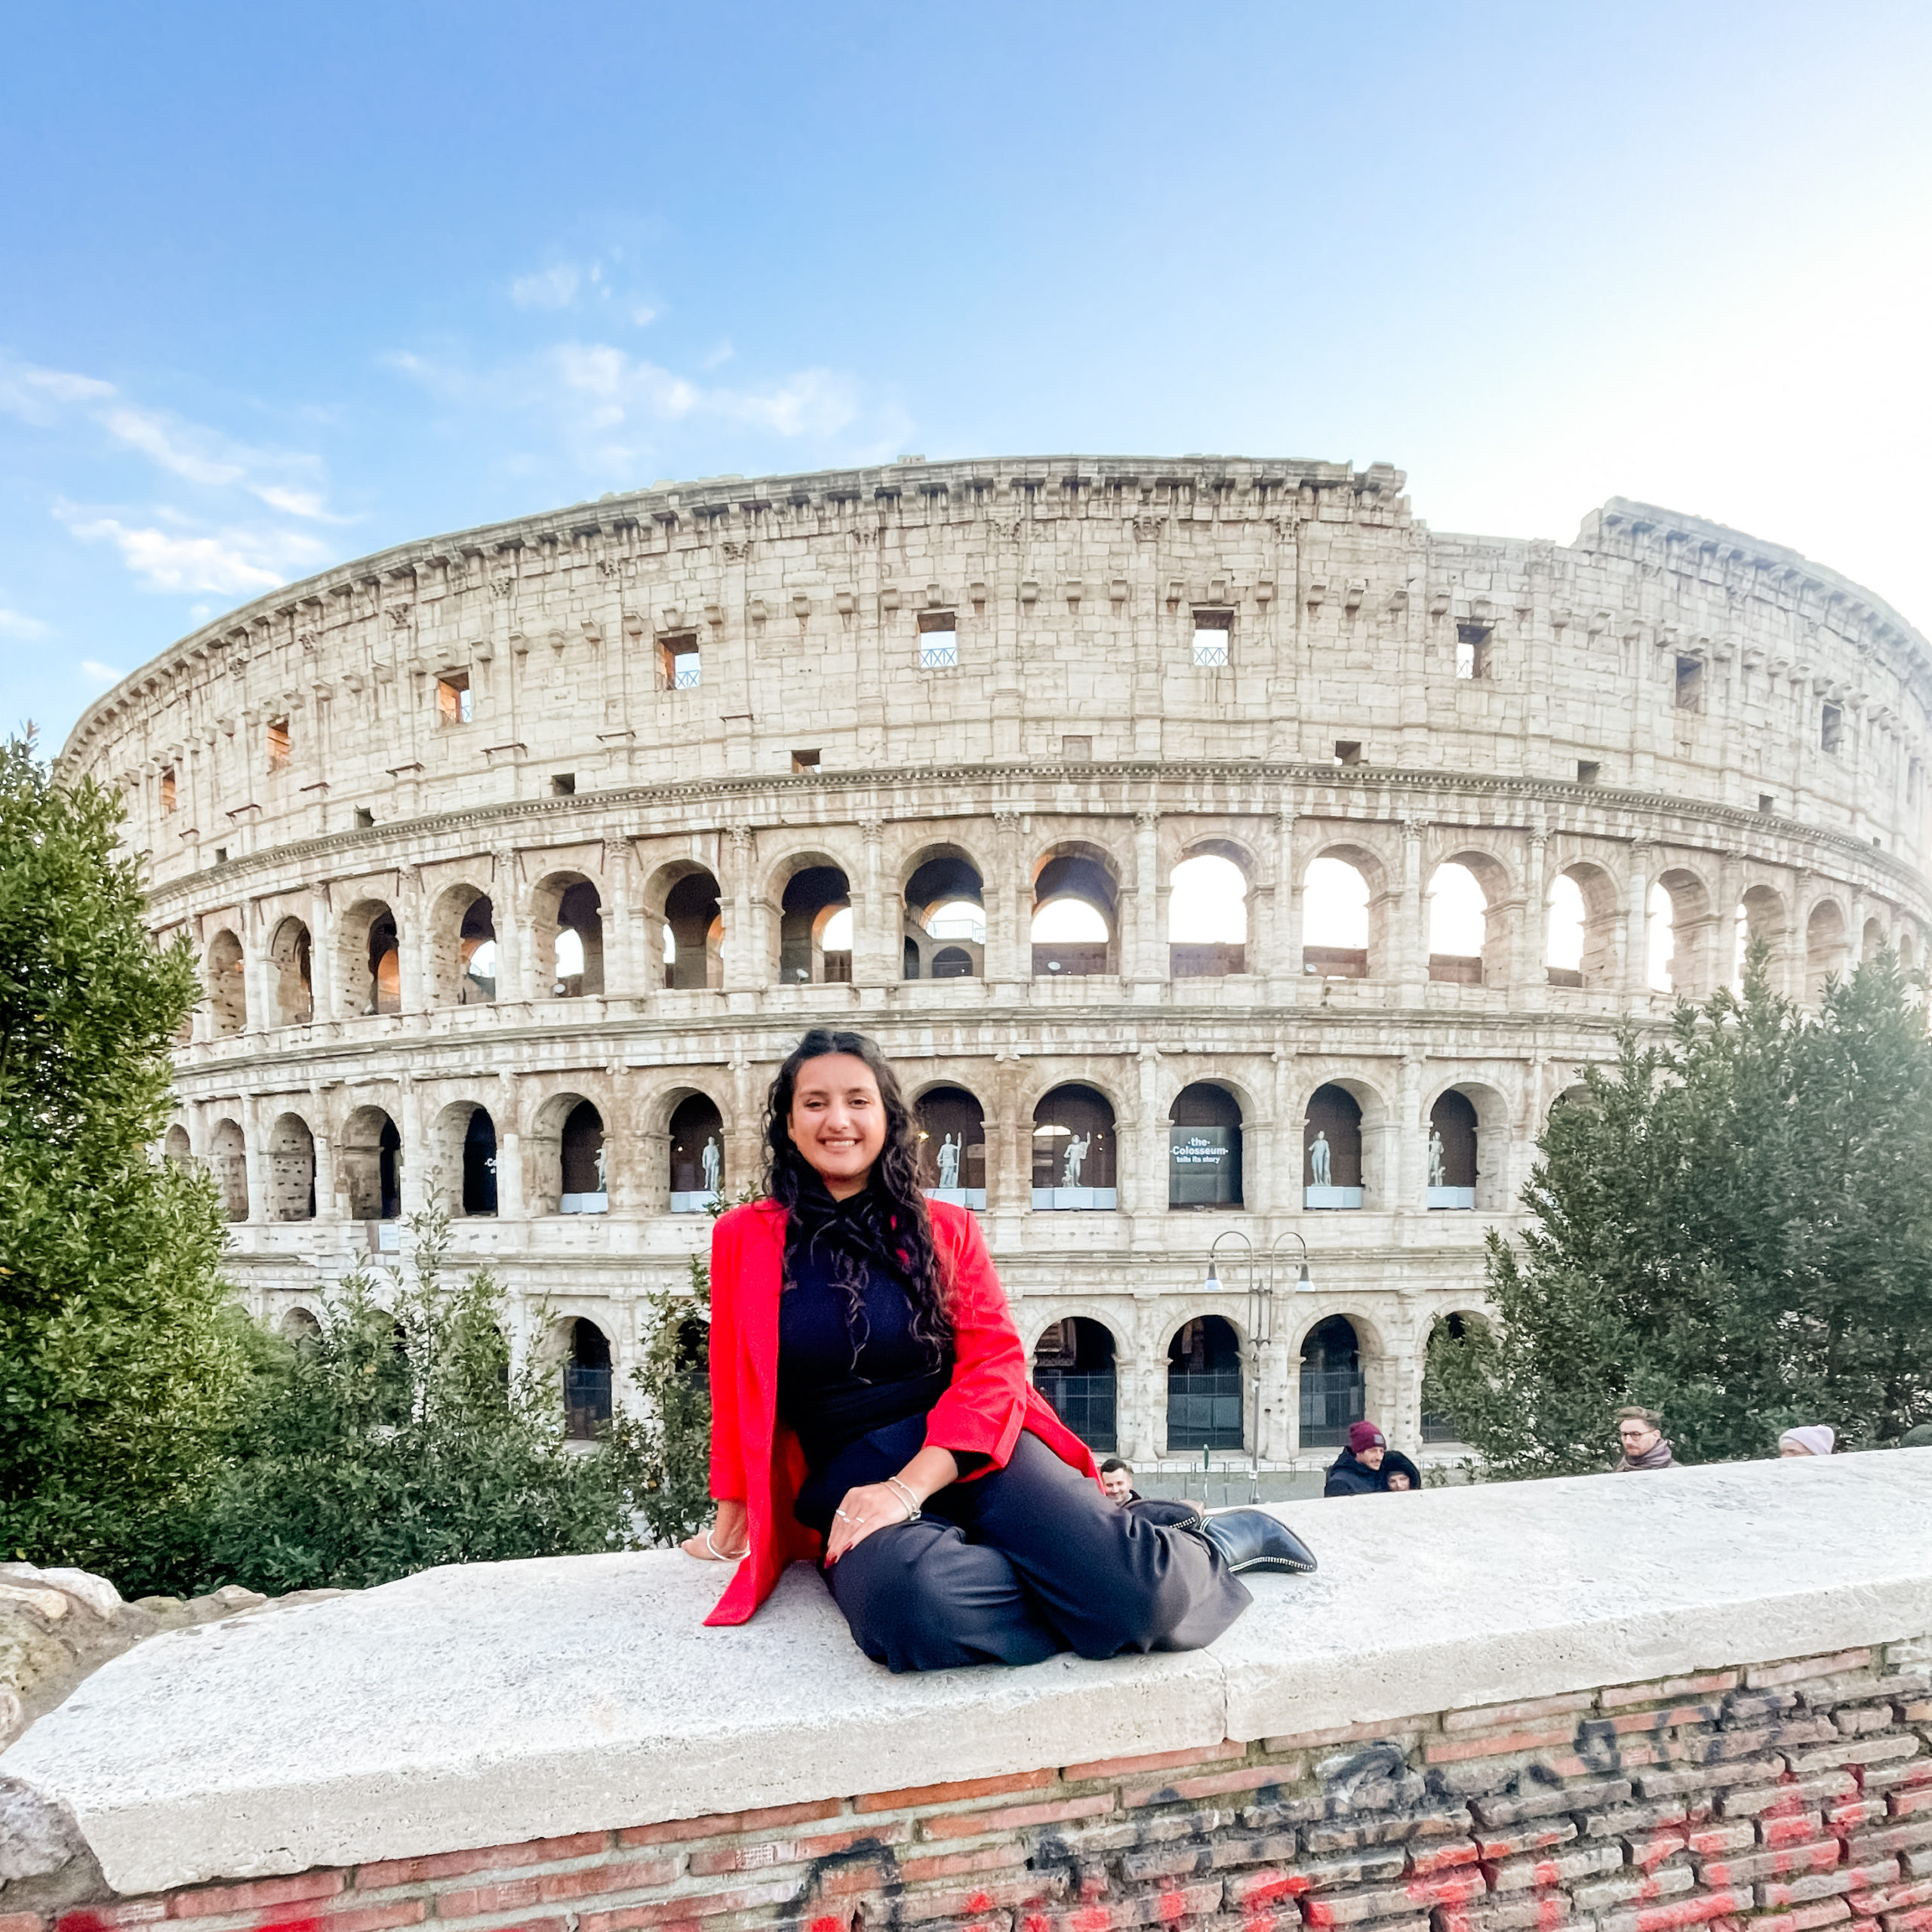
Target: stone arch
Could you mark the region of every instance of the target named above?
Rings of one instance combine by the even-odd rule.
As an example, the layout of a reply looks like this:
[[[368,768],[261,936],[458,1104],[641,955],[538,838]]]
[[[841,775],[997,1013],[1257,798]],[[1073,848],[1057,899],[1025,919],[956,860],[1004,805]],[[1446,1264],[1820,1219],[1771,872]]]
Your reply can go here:
[[[233,931],[225,928],[217,931],[208,943],[205,958],[205,976],[212,1031],[216,1038],[230,1037],[240,1034],[248,1024],[248,1005],[245,956],[241,943]]]
[[[322,1324],[312,1309],[299,1303],[289,1306],[284,1312],[278,1327],[284,1340],[295,1346],[318,1345],[323,1337]]]
[[[429,1153],[433,1171],[433,1183],[452,1216],[491,1218],[499,1213],[498,1137],[493,1115],[485,1105],[467,1099],[459,1099],[443,1107],[430,1128]]]
[[[404,1154],[398,1131],[389,1114],[379,1106],[367,1105],[355,1109],[346,1118],[337,1138],[337,1185],[346,1197],[346,1210],[350,1220],[391,1221],[400,1218]]]
[[[592,1441],[612,1420],[614,1365],[614,1338],[601,1324],[586,1316],[561,1317],[557,1324],[562,1358],[562,1380],[566,1438],[574,1440]]]
[[[851,984],[852,976],[852,946],[849,931],[852,906],[850,874],[844,867],[813,853],[794,854],[777,898],[779,914],[777,975],[780,984]]]
[[[1169,1114],[1168,1205],[1170,1210],[1225,1210],[1244,1205],[1242,1171],[1244,1109],[1241,1096],[1226,1082],[1210,1078],[1189,1083],[1175,1095]]]
[[[291,1112],[278,1115],[270,1130],[267,1152],[267,1215],[272,1221],[312,1220],[316,1213],[315,1144],[312,1131],[303,1118]]]
[[[1442,1349],[1460,1344],[1470,1332],[1488,1329],[1489,1317],[1475,1308],[1432,1311],[1426,1319],[1424,1332],[1419,1338],[1418,1354],[1423,1364],[1420,1424],[1423,1443],[1454,1443],[1460,1441],[1455,1420],[1435,1386],[1434,1371]]]
[[[1387,1103],[1372,1084],[1344,1072],[1317,1084],[1306,1097],[1303,1111],[1303,1206],[1328,1210],[1387,1205],[1389,1198],[1383,1143],[1392,1124]],[[1317,1138],[1327,1143],[1326,1183],[1317,1178],[1324,1165]]]
[[[538,883],[532,894],[533,992],[537,998],[549,998],[601,995],[604,990],[604,938],[601,896],[597,884],[582,871],[566,869],[549,873]]]
[[[1875,959],[1887,943],[1884,923],[1876,917],[1869,917],[1864,923],[1860,940],[1860,963],[1869,963]]]
[[[963,848],[949,842],[924,845],[908,857],[900,888],[902,973],[904,978],[983,977],[984,974],[986,936],[984,874],[977,860]]]
[[[337,936],[337,983],[340,989],[340,1018],[352,1018],[401,1011],[400,936],[395,915],[387,902],[371,897],[357,901],[338,922]]]
[[[1246,1397],[1247,1345],[1239,1324],[1219,1312],[1203,1312],[1183,1316],[1168,1337],[1166,1444],[1170,1456],[1216,1449],[1238,1451],[1247,1444],[1249,1418]]]
[[[1850,969],[1850,938],[1844,909],[1835,898],[1827,897],[1818,900],[1811,908],[1806,924],[1806,1004],[1815,1008],[1822,1005],[1828,982],[1845,978]]]
[[[918,1143],[920,1182],[929,1196],[980,1210],[986,1205],[984,1106],[971,1090],[955,1082],[940,1081],[925,1085],[911,1101]]]
[[[1480,847],[1462,845],[1447,851],[1430,872],[1424,897],[1424,915],[1428,921],[1429,976],[1432,981],[1503,986],[1511,983],[1512,941],[1518,897],[1515,869],[1496,854]],[[1448,926],[1450,887],[1458,878],[1466,878],[1481,900],[1481,929],[1476,952],[1438,950],[1438,925]],[[1460,937],[1445,930],[1441,937]]]
[[[283,1026],[309,1024],[314,1017],[312,941],[309,929],[302,920],[290,915],[278,922],[270,942],[269,959],[272,974],[275,1023]]]
[[[1652,883],[1648,925],[1654,967],[1660,967],[1668,985],[1655,988],[1695,1002],[1706,996],[1715,978],[1714,952],[1717,929],[1714,896],[1706,880],[1696,869],[1675,863],[1660,872]],[[1668,953],[1657,922],[1661,915],[1668,937]]]
[[[1311,1320],[1300,1339],[1296,1352],[1299,1365],[1300,1439],[1303,1448],[1334,1448],[1343,1445],[1349,1425],[1367,1417],[1367,1374],[1362,1326],[1352,1314],[1335,1312]]]
[[[706,1213],[719,1199],[726,1185],[725,1157],[728,1143],[723,1112],[715,1099],[700,1088],[680,1089],[681,1096],[669,1109],[665,1128],[668,1164],[669,1211],[674,1213]]]
[[[1614,990],[1620,984],[1620,957],[1625,905],[1624,890],[1614,873],[1592,860],[1578,860],[1561,867],[1552,878],[1549,903],[1552,911],[1547,923],[1546,977],[1549,984],[1572,986],[1593,990]],[[1574,933],[1555,915],[1561,887],[1566,884],[1577,894]]]
[[[1193,839],[1183,847],[1168,875],[1168,965],[1171,979],[1217,977],[1247,972],[1251,938],[1251,908],[1258,873],[1254,856],[1246,847],[1223,837],[1208,836]],[[1189,935],[1183,940],[1174,937],[1178,931]],[[1217,915],[1226,923],[1217,928]]]
[[[1312,854],[1302,872],[1300,884],[1303,971],[1311,976],[1348,978],[1383,977],[1389,971],[1388,924],[1391,890],[1389,870],[1379,855],[1369,846],[1338,840]],[[1310,909],[1311,891],[1318,903]]]
[[[1066,1426],[1098,1455],[1112,1454],[1118,1448],[1118,1344],[1111,1326],[1100,1318],[1084,1314],[1066,1314],[1048,1320],[1028,1352],[1033,1383]]]
[[[211,1140],[209,1165],[220,1194],[226,1219],[233,1224],[248,1221],[250,1214],[247,1142],[241,1124],[232,1118],[225,1118],[218,1121]]]
[[[605,1114],[598,1103],[577,1089],[567,1088],[546,1095],[533,1109],[531,1130],[524,1140],[527,1192],[534,1214],[604,1214],[608,1208],[608,1157],[605,1152]]]
[[[1509,1173],[1512,1113],[1508,1100],[1497,1088],[1481,1079],[1458,1076],[1444,1082],[1424,1101],[1423,1132],[1426,1143],[1441,1136],[1445,1177],[1439,1185],[1430,1177],[1433,1145],[1425,1156],[1425,1205],[1430,1209],[1504,1211],[1509,1204]]]
[[[1774,886],[1760,881],[1745,888],[1737,909],[1734,942],[1736,974],[1740,983],[1746,947],[1752,942],[1762,941],[1767,948],[1767,971],[1773,991],[1782,990],[1789,946],[1788,906],[1783,894]]]
[[[645,885],[642,901],[646,932],[658,955],[654,963],[666,990],[718,989],[723,986],[723,952],[726,931],[722,894],[718,876],[710,868],[694,860],[679,860],[657,868]]]
[[[430,1004],[439,1006],[488,1003],[496,998],[498,967],[494,902],[488,891],[471,881],[460,880],[445,888],[430,907],[426,928],[427,991]]]
[[[187,1130],[181,1122],[170,1124],[163,1138],[162,1152],[164,1159],[184,1171],[192,1171],[195,1164]]]
[[[1119,898],[1122,873],[1115,857],[1103,845],[1077,838],[1059,841],[1036,858],[1031,869],[1035,903],[1029,934],[1033,977],[1048,979],[1118,974],[1120,958]],[[1067,915],[1077,921],[1079,907],[1087,908],[1090,917],[1082,923],[1069,924]],[[1055,938],[1051,935],[1063,930],[1085,934],[1081,937]],[[1103,931],[1097,935],[1093,928],[1095,918]]]
[[[1042,1096],[1033,1109],[1032,1206],[1036,1210],[1111,1210],[1118,1207],[1118,1124],[1112,1103],[1099,1088],[1084,1081],[1067,1081],[1056,1084]]]

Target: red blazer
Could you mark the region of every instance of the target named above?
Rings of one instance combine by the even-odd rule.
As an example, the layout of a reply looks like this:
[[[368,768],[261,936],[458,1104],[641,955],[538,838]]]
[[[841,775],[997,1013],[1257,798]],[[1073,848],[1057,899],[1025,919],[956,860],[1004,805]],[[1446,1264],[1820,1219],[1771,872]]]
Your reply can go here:
[[[717,1220],[712,1243],[709,1374],[712,1404],[710,1491],[714,1499],[746,1503],[749,1549],[706,1623],[714,1626],[744,1623],[770,1593],[790,1561],[817,1559],[822,1539],[796,1521],[792,1508],[807,1468],[796,1435],[777,1418],[779,1313],[786,1212],[767,1198],[734,1208]],[[935,1247],[951,1260],[955,1284],[952,1311],[956,1362],[950,1385],[930,1414],[926,1445],[985,1454],[988,1468],[1004,1467],[1023,1430],[1035,1435],[1064,1461],[1099,1482],[1094,1457],[1030,1384],[1026,1357],[976,1219],[971,1212],[944,1202],[930,1203]]]

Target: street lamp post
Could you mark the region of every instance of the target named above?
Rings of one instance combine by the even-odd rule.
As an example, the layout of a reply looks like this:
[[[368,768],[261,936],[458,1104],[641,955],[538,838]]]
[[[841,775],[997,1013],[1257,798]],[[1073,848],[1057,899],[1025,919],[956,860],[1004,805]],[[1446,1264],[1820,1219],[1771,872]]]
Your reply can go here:
[[[1216,1236],[1210,1247],[1208,1276],[1203,1288],[1215,1296],[1223,1292],[1217,1264],[1217,1249],[1229,1238],[1238,1240],[1243,1247],[1249,1316],[1250,1383],[1252,1393],[1247,1411],[1253,1433],[1254,1450],[1251,1500],[1258,1498],[1258,1469],[1260,1434],[1260,1344],[1256,1338],[1255,1321],[1262,1311],[1261,1296],[1256,1275],[1252,1241],[1243,1230],[1230,1228]]]
[[[1277,1267],[1283,1242],[1293,1238],[1300,1250],[1294,1291],[1298,1294],[1313,1292],[1306,1241],[1298,1232],[1291,1228],[1278,1235],[1270,1245],[1266,1258],[1267,1324],[1272,1342],[1274,1296],[1276,1291]],[[1257,1454],[1251,1501],[1260,1501]],[[1257,1449],[1259,1410],[1257,1394]]]

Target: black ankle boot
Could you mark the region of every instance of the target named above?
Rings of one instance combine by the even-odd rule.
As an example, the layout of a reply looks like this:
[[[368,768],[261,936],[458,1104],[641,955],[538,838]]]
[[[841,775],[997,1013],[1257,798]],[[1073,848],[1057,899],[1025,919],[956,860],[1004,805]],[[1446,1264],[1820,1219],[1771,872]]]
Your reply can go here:
[[[1199,1532],[1221,1552],[1230,1571],[1238,1574],[1256,1569],[1307,1574],[1318,1569],[1317,1558],[1295,1534],[1267,1512],[1254,1507],[1226,1512],[1208,1518]]]

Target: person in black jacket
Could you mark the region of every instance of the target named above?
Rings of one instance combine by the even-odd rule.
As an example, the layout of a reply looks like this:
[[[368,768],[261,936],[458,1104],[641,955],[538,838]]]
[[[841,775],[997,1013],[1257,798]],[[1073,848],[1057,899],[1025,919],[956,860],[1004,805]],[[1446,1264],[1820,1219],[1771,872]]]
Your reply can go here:
[[[1386,1451],[1386,1438],[1377,1426],[1364,1420],[1352,1425],[1348,1432],[1347,1444],[1328,1472],[1324,1491],[1324,1497],[1378,1493],[1386,1487],[1381,1472]]]
[[[1420,1472],[1414,1461],[1400,1452],[1389,1449],[1383,1457],[1380,1473],[1384,1488],[1391,1491],[1419,1491],[1423,1485]]]

